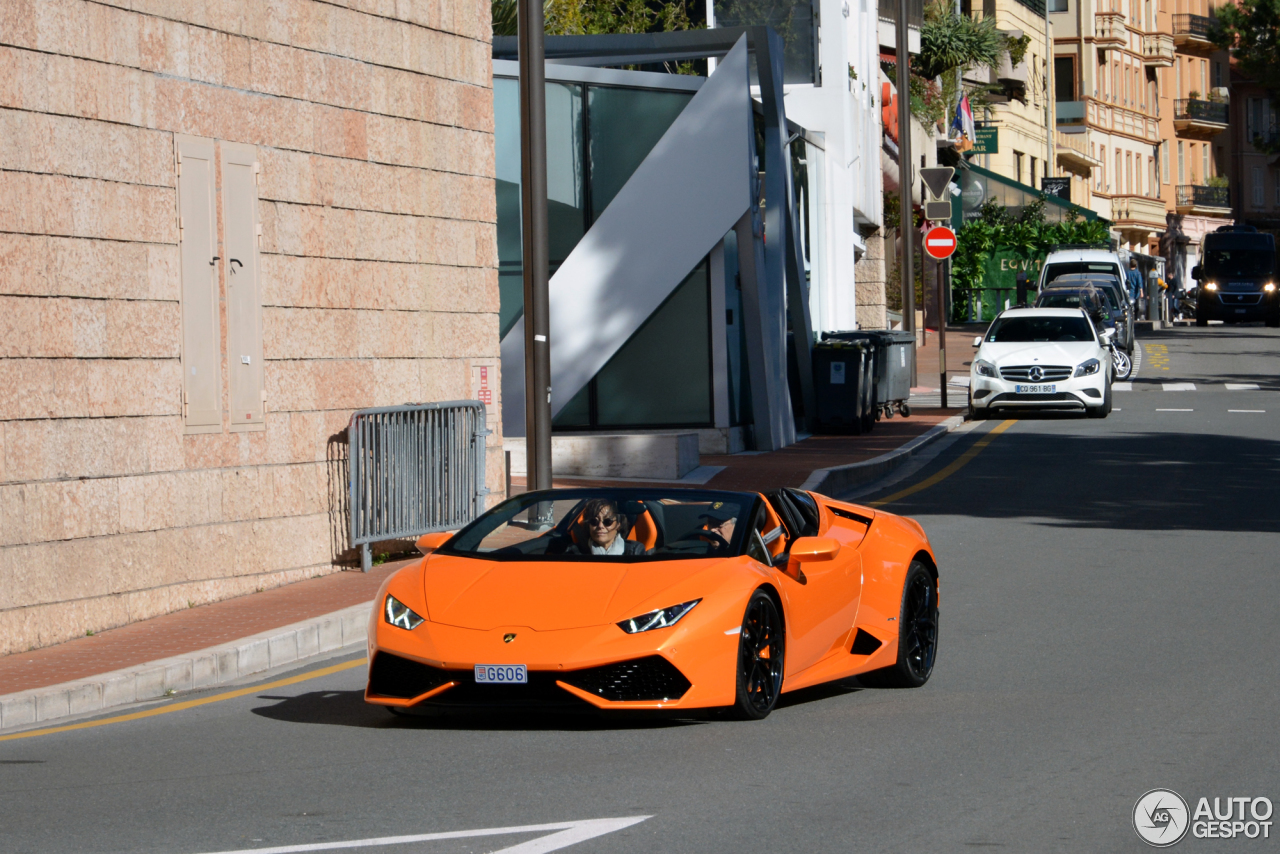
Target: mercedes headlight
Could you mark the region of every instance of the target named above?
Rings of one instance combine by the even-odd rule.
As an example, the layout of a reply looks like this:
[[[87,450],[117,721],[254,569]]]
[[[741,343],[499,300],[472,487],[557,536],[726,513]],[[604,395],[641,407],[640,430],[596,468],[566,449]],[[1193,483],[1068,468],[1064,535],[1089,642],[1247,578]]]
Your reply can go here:
[[[386,621],[392,625],[407,630],[413,630],[426,621],[411,609],[389,594],[385,599],[384,613]]]
[[[1100,368],[1100,363],[1098,359],[1090,359],[1080,365],[1075,369],[1074,377],[1079,377],[1088,376],[1097,373]]]
[[[973,362],[977,375],[995,378],[999,377],[995,365],[984,360],[979,359]]]
[[[669,607],[652,611],[616,624],[626,633],[633,634],[672,626],[676,623],[702,600],[698,599]]]

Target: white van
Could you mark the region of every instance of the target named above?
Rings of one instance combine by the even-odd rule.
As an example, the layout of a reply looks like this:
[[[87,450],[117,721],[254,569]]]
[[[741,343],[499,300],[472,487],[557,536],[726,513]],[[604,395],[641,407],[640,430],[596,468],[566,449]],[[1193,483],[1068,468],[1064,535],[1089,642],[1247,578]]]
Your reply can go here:
[[[1050,252],[1043,263],[1040,273],[1038,290],[1043,290],[1047,284],[1060,276],[1075,273],[1104,273],[1115,274],[1127,295],[1126,269],[1117,253],[1105,249],[1080,248],[1076,249],[1061,249]]]

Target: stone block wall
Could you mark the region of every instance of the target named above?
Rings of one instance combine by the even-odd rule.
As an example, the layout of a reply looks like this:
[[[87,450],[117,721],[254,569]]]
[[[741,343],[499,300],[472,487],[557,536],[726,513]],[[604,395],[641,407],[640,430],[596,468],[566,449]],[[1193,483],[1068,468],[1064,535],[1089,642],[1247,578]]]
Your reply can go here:
[[[6,0],[0,4],[0,655],[25,650],[179,609],[334,571],[325,449],[358,407],[473,398],[472,367],[488,365],[498,387],[497,289],[489,3],[478,0],[304,0],[192,2],[157,0]],[[181,283],[175,145],[176,133],[257,146],[265,424],[260,432],[229,432],[225,320],[222,324],[224,418],[221,432],[187,435],[183,420]],[[487,468],[490,490],[502,491],[501,421],[493,407]],[[228,273],[218,268],[224,315]]]

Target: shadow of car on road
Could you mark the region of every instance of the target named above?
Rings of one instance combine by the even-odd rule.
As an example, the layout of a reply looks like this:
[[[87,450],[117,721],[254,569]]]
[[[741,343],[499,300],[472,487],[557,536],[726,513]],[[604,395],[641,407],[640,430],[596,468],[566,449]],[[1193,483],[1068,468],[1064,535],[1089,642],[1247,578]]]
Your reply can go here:
[[[260,695],[259,699],[275,702],[252,709],[254,715],[283,722],[376,729],[420,729],[474,731],[596,731],[660,729],[729,720],[724,710],[716,709],[681,711],[624,711],[598,712],[591,708],[560,710],[526,709],[430,709],[420,713],[393,714],[385,709],[365,702],[362,691],[329,691],[310,692],[294,696]],[[797,690],[779,697],[775,712],[837,697],[859,693],[865,688],[852,679]]]

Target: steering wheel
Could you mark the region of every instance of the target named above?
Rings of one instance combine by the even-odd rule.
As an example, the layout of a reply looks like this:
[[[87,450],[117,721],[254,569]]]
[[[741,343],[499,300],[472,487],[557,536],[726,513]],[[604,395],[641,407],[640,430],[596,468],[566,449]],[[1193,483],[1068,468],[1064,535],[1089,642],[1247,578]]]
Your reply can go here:
[[[729,543],[721,535],[709,530],[701,530],[692,538],[685,539],[701,539],[710,541],[714,549],[718,551],[722,549],[727,552],[729,548]]]

